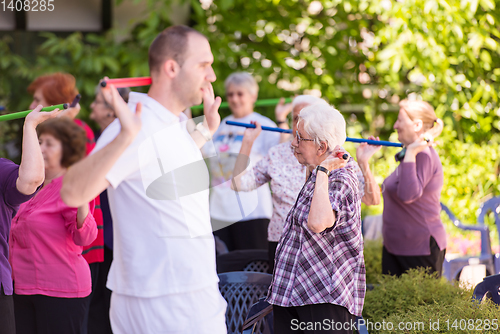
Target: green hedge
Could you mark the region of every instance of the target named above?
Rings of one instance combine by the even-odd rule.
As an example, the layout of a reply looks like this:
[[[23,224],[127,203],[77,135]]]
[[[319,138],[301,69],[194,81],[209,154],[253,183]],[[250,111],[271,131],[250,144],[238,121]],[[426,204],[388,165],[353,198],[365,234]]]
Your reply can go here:
[[[366,273],[366,284],[377,284],[382,272],[382,240],[364,240],[364,254]]]
[[[369,323],[386,323],[385,329],[376,327],[368,332],[373,333],[459,333],[498,332],[498,330],[484,330],[484,321],[481,331],[474,331],[480,323],[477,319],[500,322],[500,307],[490,302],[479,305],[471,301],[473,290],[463,289],[450,283],[443,278],[437,279],[421,270],[412,270],[398,278],[391,276],[380,276],[374,289],[366,293],[365,303],[363,311],[363,317]],[[474,321],[474,330],[464,329],[462,320],[462,330],[460,324],[461,319]],[[412,330],[399,330],[399,323],[412,323]],[[434,323],[439,320],[440,331],[430,329],[430,322]],[[391,331],[387,323],[392,323],[395,328]],[[422,323],[420,330],[416,329],[417,323]]]

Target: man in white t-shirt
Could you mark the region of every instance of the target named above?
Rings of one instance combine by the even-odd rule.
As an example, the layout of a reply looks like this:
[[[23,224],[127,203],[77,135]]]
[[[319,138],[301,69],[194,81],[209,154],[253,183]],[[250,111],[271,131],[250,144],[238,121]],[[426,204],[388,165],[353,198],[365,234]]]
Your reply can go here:
[[[106,285],[113,291],[111,302],[110,316],[113,333],[226,333],[225,320],[226,303],[219,293],[215,261],[215,245],[211,230],[209,210],[209,175],[199,149],[210,140],[220,123],[218,111],[221,101],[219,97],[215,98],[211,83],[217,79],[212,68],[213,58],[208,40],[196,30],[183,26],[173,26],[160,33],[150,46],[149,61],[152,83],[148,94],[130,93],[129,108],[135,110],[136,105],[142,105],[142,128],[133,142],[125,149],[120,146],[120,154],[116,154],[116,142],[122,140],[124,129],[118,120],[109,125],[101,135],[91,156],[72,167],[66,175],[61,193],[63,199],[68,205],[75,206],[92,198],[107,188],[114,225],[114,257]],[[190,134],[186,127],[187,117],[181,112],[191,106],[199,104],[203,101],[205,119]]]

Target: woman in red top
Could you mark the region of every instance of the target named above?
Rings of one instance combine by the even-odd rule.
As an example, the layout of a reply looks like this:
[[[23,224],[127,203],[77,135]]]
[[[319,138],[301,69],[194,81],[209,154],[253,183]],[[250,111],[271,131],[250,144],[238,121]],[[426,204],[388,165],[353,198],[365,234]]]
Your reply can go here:
[[[65,103],[71,103],[78,93],[76,86],[76,80],[71,74],[58,72],[37,77],[28,87],[28,92],[33,94],[33,101],[30,108],[39,104],[45,106],[55,105]],[[97,263],[104,261],[104,255],[103,246],[104,242],[102,230],[103,223],[99,196],[95,200],[95,209],[94,216],[96,220],[98,228],[98,236],[92,244],[84,248],[83,255],[89,264],[93,273],[97,271]],[[76,107],[67,109],[61,112],[60,116],[65,116],[70,118],[85,131],[87,139],[86,142],[86,156],[90,153],[95,145],[95,139],[93,131],[86,123],[81,120],[76,118],[80,110],[80,106],[78,103]]]
[[[67,73],[55,73],[37,77],[28,87],[28,92],[33,95],[33,101],[30,106],[30,110],[40,104],[45,107],[47,106],[65,103],[71,103],[78,93],[78,91],[75,85],[76,81],[72,75]],[[80,105],[78,104],[73,108],[65,109],[59,116],[65,116],[70,118],[81,127],[85,130],[87,138],[86,149],[86,154],[88,155],[95,145],[95,140],[93,131],[86,123],[81,120],[76,118],[80,110]]]
[[[28,88],[28,92],[33,93],[33,99],[32,106],[40,104],[47,106],[72,102],[78,92],[75,79],[71,74],[58,72],[41,76],[35,79]],[[103,218],[101,208],[100,198],[99,196],[94,199],[95,206],[95,210],[93,214],[97,224],[98,230],[98,234],[93,243],[83,248],[83,256],[90,266],[93,287],[98,285],[100,264],[104,262],[104,247],[103,224]],[[78,104],[73,108],[67,109],[61,112],[61,116],[65,116],[71,119],[84,130],[87,138],[86,143],[86,155],[90,154],[95,146],[96,139],[92,130],[86,123],[81,120],[76,118],[80,110],[80,105]],[[87,320],[85,320],[85,324],[82,330],[85,334],[87,331]]]

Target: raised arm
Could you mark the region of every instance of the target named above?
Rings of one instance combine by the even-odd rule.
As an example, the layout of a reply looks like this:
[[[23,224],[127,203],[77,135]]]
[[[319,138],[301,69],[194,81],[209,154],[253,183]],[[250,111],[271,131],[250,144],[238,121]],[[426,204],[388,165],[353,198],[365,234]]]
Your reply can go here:
[[[140,130],[141,126],[141,114],[142,106],[139,102],[136,108],[136,114],[132,113],[113,85],[112,85],[101,90],[113,108],[121,124],[121,129],[118,135],[110,143],[94,154],[92,154],[69,168],[64,177],[61,193],[62,200],[69,206],[74,207],[79,207],[93,199],[109,186],[109,182],[106,178],[107,174],[125,150],[132,142]]]
[[[19,175],[16,184],[17,190],[24,195],[30,195],[34,193],[39,186],[43,183],[45,174],[43,157],[41,151],[36,131],[36,127],[45,120],[56,117],[61,112],[58,108],[50,112],[40,112],[43,106],[39,105],[30,113],[26,117],[23,129],[22,150],[21,163],[19,169]]]
[[[233,172],[233,180],[231,184],[231,189],[237,191],[251,191],[270,180],[269,176],[263,169],[265,169],[264,165],[266,157],[259,161],[254,167],[254,172],[258,174],[257,178],[259,182],[255,182],[255,187],[250,188],[243,185],[242,179],[245,177],[247,167],[249,163],[252,148],[255,141],[262,131],[261,125],[257,122],[250,122],[256,125],[256,128],[248,128],[245,130],[240,151],[237,158]]]
[[[326,229],[333,226],[337,218],[337,214],[332,208],[332,204],[330,201],[328,175],[322,171],[318,171],[316,177],[316,181],[312,200],[307,223],[308,228],[315,233],[321,233]],[[330,172],[336,169],[345,167],[348,160],[341,159],[336,156],[340,151],[342,154],[347,153],[342,147],[337,146],[332,152],[329,157],[322,162],[320,166],[324,167],[330,171]]]
[[[218,112],[219,107],[221,103],[221,97],[215,97],[212,85],[210,84],[207,88],[203,88],[203,100],[204,114],[205,118],[202,124],[202,129],[197,129],[191,132],[191,136],[192,138],[200,149],[204,146],[209,139],[217,130],[221,122],[221,118]]]
[[[289,103],[285,104],[285,99],[281,98],[278,104],[276,105],[275,110],[275,116],[278,127],[282,129],[289,129],[289,124],[288,126],[287,118],[288,114],[292,111],[292,103]],[[291,138],[291,135],[287,133],[281,133],[280,138],[280,143],[281,143],[285,142]]]
[[[430,156],[426,154],[418,154],[423,151],[428,147],[436,144],[432,140],[428,142],[424,140],[422,135],[413,143],[408,146],[404,159],[400,167],[400,172],[397,193],[400,200],[407,204],[409,204],[419,199],[423,194],[424,189],[433,176],[432,163]]]
[[[356,156],[358,164],[362,172],[364,179],[365,179],[364,194],[361,201],[367,205],[376,205],[380,204],[381,197],[380,188],[375,179],[373,174],[370,169],[369,162],[374,153],[380,150],[381,146],[371,145],[366,144],[368,143],[363,143],[358,146],[356,152]],[[380,138],[371,136],[367,139],[376,140]]]

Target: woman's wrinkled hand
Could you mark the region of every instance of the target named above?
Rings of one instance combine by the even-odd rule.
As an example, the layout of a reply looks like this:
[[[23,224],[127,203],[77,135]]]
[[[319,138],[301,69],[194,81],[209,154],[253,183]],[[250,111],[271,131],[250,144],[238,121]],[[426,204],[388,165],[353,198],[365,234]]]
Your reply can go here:
[[[114,111],[121,125],[121,132],[126,134],[132,138],[134,138],[139,132],[142,126],[141,118],[142,106],[140,102],[136,104],[136,109],[135,113],[130,110],[127,104],[119,94],[115,86],[111,84],[106,86],[108,87],[101,89],[110,95],[110,105]]]
[[[342,147],[337,145],[330,154],[320,165],[328,169],[330,172],[336,169],[338,169],[342,168],[346,166],[349,159],[349,158],[345,160],[341,157],[345,154],[349,155],[349,153]]]
[[[282,97],[277,105],[276,104],[275,111],[275,116],[277,121],[280,122],[286,122],[287,115],[292,111],[292,103],[286,103],[285,105],[285,98]]]
[[[409,145],[408,144],[406,154],[412,154],[416,156],[416,155],[424,150],[428,147],[435,146],[436,144],[431,136],[427,134],[423,134],[418,137],[418,139]]]
[[[25,126],[36,128],[39,124],[47,120],[58,116],[62,111],[57,108],[52,111],[48,112],[43,112],[40,110],[44,107],[42,105],[38,105],[33,111],[26,116],[25,121]]]
[[[375,153],[380,150],[382,146],[380,145],[374,145],[366,143],[361,143],[358,147],[356,151],[356,157],[358,164],[367,164],[369,160],[373,155]],[[378,137],[371,136],[367,138],[371,140],[375,140],[380,141],[379,137]]]
[[[257,127],[253,128],[247,128],[244,133],[243,141],[253,144],[262,131],[262,129],[260,123],[255,121],[251,121],[250,123],[255,125]]]

